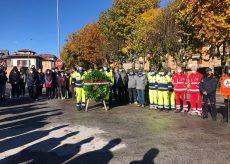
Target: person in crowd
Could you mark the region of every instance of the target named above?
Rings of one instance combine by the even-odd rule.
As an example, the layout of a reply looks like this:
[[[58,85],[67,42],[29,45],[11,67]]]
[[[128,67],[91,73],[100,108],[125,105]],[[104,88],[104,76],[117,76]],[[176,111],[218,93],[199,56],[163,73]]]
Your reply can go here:
[[[9,78],[9,82],[10,82],[12,87],[11,92],[12,99],[13,97],[14,99],[16,95],[18,99],[19,97],[19,86],[20,78],[20,74],[17,67],[13,67],[12,71],[10,73]]]
[[[199,89],[199,85],[203,77],[203,75],[197,72],[197,67],[193,65],[191,68],[192,72],[189,76],[188,79],[188,87],[190,91],[190,100],[191,108],[191,112],[188,112],[192,115],[196,115],[201,116],[202,112],[202,94],[201,94]],[[197,104],[197,109],[196,107]]]
[[[169,69],[167,74],[168,76],[169,90],[169,105],[170,103],[169,108],[174,111],[176,107],[175,102],[175,95],[174,88],[172,80],[173,75],[171,71],[171,69]]]
[[[20,74],[19,89],[19,93],[21,97],[24,97],[25,96],[25,92],[26,78],[26,74],[22,66],[20,69]]]
[[[37,92],[38,96],[42,96],[42,92],[43,86],[45,82],[45,76],[43,72],[42,73],[42,69],[38,69],[38,85]]]
[[[0,68],[0,101],[5,101],[6,100],[5,97],[6,84],[7,80],[6,72],[5,72],[3,67],[1,65]]]
[[[208,101],[210,101],[211,112],[212,120],[215,121],[216,121],[217,114],[216,105],[216,95],[217,81],[212,72],[212,70],[211,68],[207,68],[205,71],[206,73],[205,77],[202,80],[199,85],[199,89],[200,91],[203,95],[203,111],[201,116],[203,119],[208,118]]]
[[[146,75],[143,74],[143,70],[141,69],[139,69],[136,79],[136,87],[138,98],[139,105],[137,106],[140,106],[144,108],[145,106],[145,90],[147,83],[147,79]]]
[[[109,78],[111,82],[111,87],[114,83],[114,78],[112,70],[111,70],[108,68],[108,64],[104,64],[102,72]],[[109,92],[108,95],[106,97],[105,102],[108,110],[110,108],[109,104],[110,106],[110,102],[109,99],[110,101],[110,96],[111,96]]]
[[[49,68],[48,70],[47,68],[45,76],[45,81],[46,95],[48,99],[51,99],[52,97],[52,83],[53,79],[52,72]]]
[[[61,73],[58,77],[57,79],[58,89],[58,98],[64,100],[65,98],[65,79],[66,81],[64,73],[62,70]]]
[[[52,98],[55,98],[53,99],[57,98],[57,80],[58,74],[55,70],[55,68],[52,68],[52,80],[53,78],[52,83]]]
[[[127,81],[127,76],[123,69],[121,68],[119,68],[119,72],[116,73],[116,83],[118,90],[118,98],[119,102],[125,103],[123,102],[126,101],[125,90],[127,88],[125,88]]]
[[[172,88],[170,84],[169,78],[167,74],[167,70],[164,68],[162,68],[159,73],[159,77],[158,75],[156,82],[157,80],[158,96],[158,108],[160,111],[164,110],[165,112],[169,112],[170,105],[169,100],[169,92],[171,89]]]
[[[156,71],[155,70],[153,66],[148,74],[148,78],[149,90],[149,97],[150,109],[157,109],[158,98],[157,94],[158,96],[157,85],[157,76],[158,76]]]
[[[185,73],[184,74],[181,67],[178,67],[177,69],[177,73],[174,74],[173,79],[174,90],[176,97],[176,108],[175,113],[186,112],[188,112],[187,95],[187,77]],[[182,106],[183,107],[181,111],[181,99],[183,103]]]
[[[230,91],[230,67],[228,67],[223,73],[223,74],[220,80],[221,85],[220,90],[220,95],[224,97],[224,101],[225,105],[224,115],[223,122],[226,123],[224,122],[229,122],[228,117],[229,113],[229,109],[230,107],[229,107]]]
[[[38,75],[33,68],[31,68],[28,73],[27,76],[27,84],[29,96],[32,100],[37,101],[38,99],[37,93],[38,79]]]
[[[133,69],[131,69],[128,76],[128,85],[129,99],[129,103],[131,104],[133,103],[137,105],[138,104],[137,101],[137,96],[136,91],[137,93],[136,88],[136,78],[137,78]]]
[[[78,110],[81,110],[85,108],[86,104],[86,99],[85,92],[83,88],[83,87],[85,72],[83,69],[82,64],[79,64],[77,71],[76,71],[72,74],[72,78],[75,79],[75,86],[76,98],[77,102],[76,107]]]
[[[64,95],[65,99],[69,99],[70,95],[70,84],[71,86],[70,81],[70,77],[71,77],[69,73],[65,72],[65,97]]]
[[[36,71],[36,69],[35,65],[31,65],[31,69],[34,71]]]
[[[118,95],[117,91],[118,93],[117,88],[116,79],[116,75],[118,72],[118,68],[116,67],[112,70],[113,76],[114,80],[113,78],[114,83],[112,87],[112,91],[114,98],[117,103],[118,100]]]
[[[75,91],[75,87],[76,79],[72,77],[74,76],[72,76],[73,74],[75,71],[76,73],[77,72],[77,68],[75,68],[74,71],[74,72],[73,71],[72,73],[70,76],[70,97],[73,99],[75,99],[75,95],[76,95]]]

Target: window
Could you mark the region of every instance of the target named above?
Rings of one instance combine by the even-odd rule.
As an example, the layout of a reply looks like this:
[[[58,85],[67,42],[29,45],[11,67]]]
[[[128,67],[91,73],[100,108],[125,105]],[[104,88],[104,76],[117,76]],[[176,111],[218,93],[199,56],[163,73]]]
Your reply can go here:
[[[29,66],[29,60],[17,60],[17,66],[19,66],[22,67],[20,66],[27,67]]]

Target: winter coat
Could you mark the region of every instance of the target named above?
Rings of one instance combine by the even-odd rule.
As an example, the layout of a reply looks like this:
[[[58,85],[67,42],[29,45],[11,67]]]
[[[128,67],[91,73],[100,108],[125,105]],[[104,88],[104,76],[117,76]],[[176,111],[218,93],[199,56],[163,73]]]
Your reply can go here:
[[[211,77],[204,77],[199,85],[199,88],[200,92],[207,92],[208,95],[214,95],[216,94],[217,82],[216,78],[212,77],[214,76],[212,74]]]
[[[136,89],[139,90],[145,90],[146,84],[147,86],[147,79],[146,75],[142,75],[144,76],[136,76]]]
[[[136,88],[136,77],[137,79],[136,75],[128,75],[128,88]]]
[[[60,87],[64,87],[65,85],[65,76],[60,76],[62,75],[58,76],[57,83],[59,88]]]
[[[53,78],[52,74],[46,74],[45,77],[45,87],[47,88],[51,88],[53,80]]]
[[[9,79],[11,84],[18,84],[20,81],[20,76],[19,72],[14,72],[14,71],[10,73]]]
[[[45,82],[45,77],[44,73],[38,73],[38,82],[41,87]]]
[[[26,74],[24,72],[20,72],[20,84],[25,84],[26,82]]]
[[[53,78],[52,82],[52,85],[57,85],[57,81],[58,73],[54,72],[50,73],[52,74],[52,80]]]
[[[29,73],[27,76],[27,86],[30,87],[38,85],[38,74],[36,73]]]
[[[7,79],[7,77],[5,71],[0,71],[0,85],[6,85]]]
[[[65,87],[68,88],[70,87],[70,75],[66,75],[65,78]]]
[[[116,80],[116,85],[119,86],[126,86],[128,80],[127,76],[125,72],[118,72],[115,74]]]

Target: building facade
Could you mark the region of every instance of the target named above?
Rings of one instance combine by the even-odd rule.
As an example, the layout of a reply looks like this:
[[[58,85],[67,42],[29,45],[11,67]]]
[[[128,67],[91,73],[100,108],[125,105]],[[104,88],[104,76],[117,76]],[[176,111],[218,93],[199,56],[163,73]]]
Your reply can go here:
[[[23,50],[19,50],[12,54],[6,56],[7,64],[7,75],[9,75],[12,69],[12,68],[16,66],[19,70],[22,66],[24,69],[24,70],[28,70],[32,65],[34,65],[36,69],[42,68],[44,72],[46,69],[50,69],[54,67],[55,66],[55,62],[57,58],[55,55],[47,54],[38,55],[37,53],[31,50],[27,49],[21,49]]]
[[[51,54],[41,54],[40,57],[42,57],[42,67],[43,71],[47,71],[45,70],[50,69],[56,67],[56,63],[57,57],[55,55]]]

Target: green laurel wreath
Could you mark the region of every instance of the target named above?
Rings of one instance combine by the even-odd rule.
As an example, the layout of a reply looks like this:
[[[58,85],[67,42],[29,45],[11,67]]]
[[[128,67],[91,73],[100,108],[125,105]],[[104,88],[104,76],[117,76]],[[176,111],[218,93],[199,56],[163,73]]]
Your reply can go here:
[[[86,74],[84,79],[84,83],[93,83],[91,84],[84,85],[84,89],[85,93],[87,99],[90,99],[95,101],[98,102],[106,99],[106,96],[109,94],[110,90],[110,85],[108,84],[99,84],[101,82],[107,82],[111,83],[111,81],[109,77],[104,73],[97,70],[91,72]],[[94,84],[95,83],[96,83],[98,84]]]

